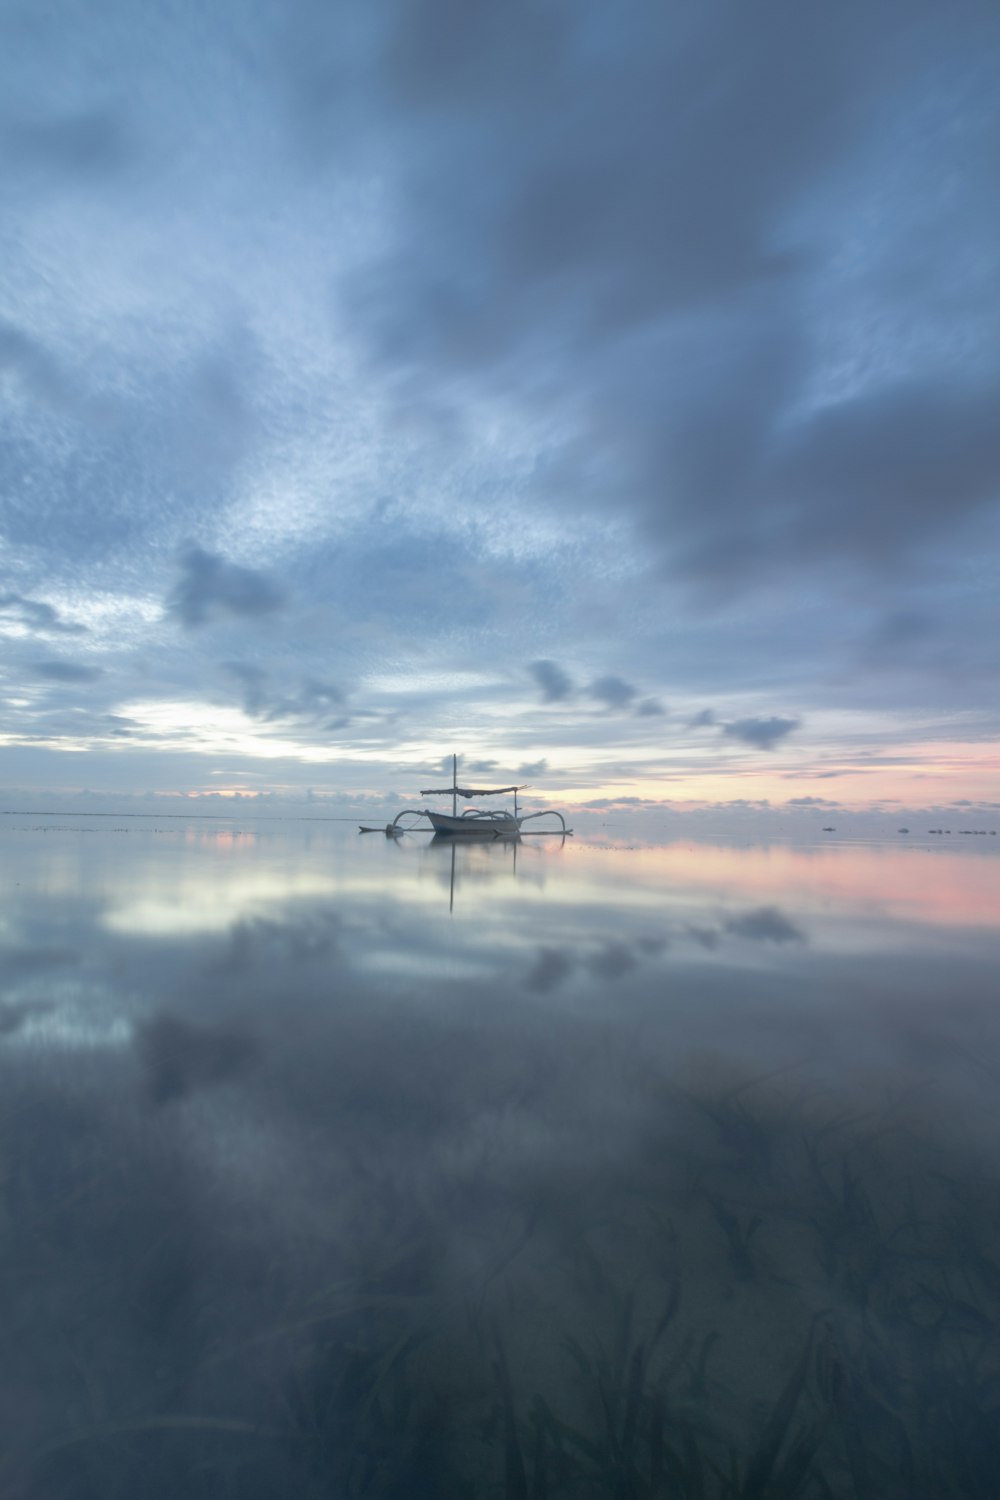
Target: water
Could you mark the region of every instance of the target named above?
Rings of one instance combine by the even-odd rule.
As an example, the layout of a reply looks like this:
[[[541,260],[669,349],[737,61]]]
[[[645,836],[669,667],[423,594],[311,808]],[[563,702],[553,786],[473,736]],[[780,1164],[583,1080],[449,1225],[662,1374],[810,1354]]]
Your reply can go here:
[[[0,826],[0,1329],[0,1496],[39,1500],[149,1496],[462,1497],[994,1496],[1000,1464],[1000,1179],[998,1173],[1000,866],[993,840],[766,844],[644,840],[641,825],[579,837],[463,846],[365,836],[337,822],[130,820],[18,815]]]

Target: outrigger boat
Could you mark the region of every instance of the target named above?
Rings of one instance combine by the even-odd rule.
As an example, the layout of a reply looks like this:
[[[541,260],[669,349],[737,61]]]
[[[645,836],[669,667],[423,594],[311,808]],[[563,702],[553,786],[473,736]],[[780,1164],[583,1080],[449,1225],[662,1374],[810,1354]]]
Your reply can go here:
[[[523,823],[536,819],[550,817],[558,819],[563,835],[573,832],[567,828],[563,815],[555,809],[525,814],[518,808],[518,792],[525,790],[524,785],[495,788],[471,788],[459,786],[457,780],[457,755],[453,755],[453,781],[451,787],[422,789],[420,796],[452,796],[452,810],[450,814],[428,809],[403,809],[382,829],[361,825],[360,832],[382,832],[391,837],[406,831],[420,831],[419,823],[403,823],[404,819],[425,819],[436,836],[450,837],[511,838],[520,836]],[[513,794],[513,810],[482,810],[473,806],[458,812],[458,798],[468,800]],[[550,831],[539,829],[531,832]]]

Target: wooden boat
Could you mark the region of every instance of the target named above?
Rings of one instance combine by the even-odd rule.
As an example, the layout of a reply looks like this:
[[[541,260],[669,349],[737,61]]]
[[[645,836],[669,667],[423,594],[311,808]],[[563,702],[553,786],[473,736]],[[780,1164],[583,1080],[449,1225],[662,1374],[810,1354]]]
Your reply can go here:
[[[453,781],[450,787],[421,789],[420,796],[452,796],[452,813],[441,813],[427,808],[401,810],[384,830],[361,826],[360,832],[384,831],[387,836],[394,836],[420,825],[400,821],[408,818],[425,819],[435,834],[443,837],[510,838],[520,836],[524,822],[551,816],[559,820],[561,832],[570,834],[562,814],[554,809],[526,814],[518,809],[517,793],[525,789],[523,785],[487,788],[460,787],[457,780],[457,755],[453,754]],[[471,806],[458,813],[458,798],[469,800],[511,794],[514,800],[513,810],[485,810]]]

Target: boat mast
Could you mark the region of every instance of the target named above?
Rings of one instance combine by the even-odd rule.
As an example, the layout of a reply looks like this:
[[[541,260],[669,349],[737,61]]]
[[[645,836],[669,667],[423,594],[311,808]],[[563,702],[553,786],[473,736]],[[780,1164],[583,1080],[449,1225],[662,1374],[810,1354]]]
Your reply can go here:
[[[453,809],[452,816],[457,816],[457,754],[453,752]]]

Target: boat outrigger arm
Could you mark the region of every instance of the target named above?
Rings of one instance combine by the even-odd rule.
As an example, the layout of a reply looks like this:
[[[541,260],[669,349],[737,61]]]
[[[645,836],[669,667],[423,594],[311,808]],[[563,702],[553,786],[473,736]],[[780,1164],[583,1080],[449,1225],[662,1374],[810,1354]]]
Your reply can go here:
[[[450,814],[436,812],[429,809],[402,809],[384,829],[386,836],[393,836],[415,826],[400,821],[407,818],[426,819],[435,833],[443,835],[474,835],[498,838],[519,835],[524,822],[546,817],[553,817],[559,820],[563,834],[572,833],[559,810],[552,809],[525,815],[518,810],[517,792],[525,789],[524,785],[487,788],[460,787],[457,782],[457,756],[453,754],[453,783],[450,787],[422,789],[420,796],[452,796],[452,810]],[[485,811],[468,807],[459,815],[458,798],[469,800],[513,793],[514,803],[513,811]],[[361,832],[383,831],[362,826]]]

